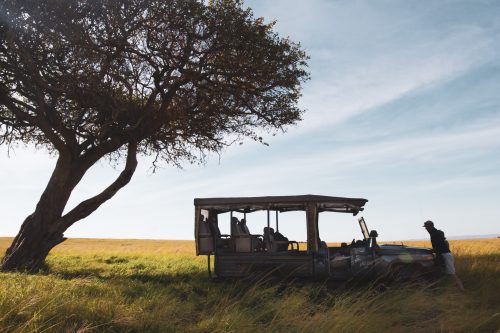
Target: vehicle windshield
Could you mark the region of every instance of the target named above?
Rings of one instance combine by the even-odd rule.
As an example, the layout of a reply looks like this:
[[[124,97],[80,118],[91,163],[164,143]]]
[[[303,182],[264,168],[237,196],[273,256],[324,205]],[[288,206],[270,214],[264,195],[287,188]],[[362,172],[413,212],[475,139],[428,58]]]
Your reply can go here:
[[[365,221],[363,217],[360,217],[359,220],[358,219],[361,229],[361,230],[365,240],[367,240],[369,238],[369,234],[368,229],[366,225]]]

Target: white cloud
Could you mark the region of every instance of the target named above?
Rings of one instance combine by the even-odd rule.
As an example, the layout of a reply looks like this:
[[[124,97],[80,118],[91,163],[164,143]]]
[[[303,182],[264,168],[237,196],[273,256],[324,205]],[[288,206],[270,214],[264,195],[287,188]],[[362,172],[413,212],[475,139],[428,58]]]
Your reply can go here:
[[[298,134],[334,125],[397,99],[413,91],[429,85],[456,77],[497,57],[500,50],[499,26],[478,16],[468,17],[451,17],[447,6],[439,3],[413,4],[393,2],[375,4],[367,1],[344,2],[322,1],[288,1],[247,1],[248,6],[253,7],[256,15],[263,15],[269,20],[278,19],[277,28],[283,36],[290,35],[293,40],[300,41],[311,57],[311,81],[306,85],[301,105],[308,110],[299,128],[290,132]]]
[[[360,59],[340,61],[344,68],[333,67],[319,70],[315,79],[313,72],[312,82],[306,89],[302,102],[303,106],[308,109],[301,130],[308,131],[321,127],[335,125],[349,118],[400,98],[410,92],[432,84],[438,82],[450,79],[463,74],[467,71],[490,60],[497,54],[493,42],[481,28],[467,28],[450,36],[446,36],[444,40],[438,39],[401,49],[397,46],[389,50],[385,49],[379,54],[372,54]],[[330,57],[335,63],[335,57],[332,50]]]

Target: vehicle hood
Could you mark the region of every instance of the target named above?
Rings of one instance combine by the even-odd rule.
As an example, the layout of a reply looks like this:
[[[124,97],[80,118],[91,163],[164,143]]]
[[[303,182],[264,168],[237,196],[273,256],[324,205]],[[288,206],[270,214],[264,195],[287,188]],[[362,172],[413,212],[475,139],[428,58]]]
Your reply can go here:
[[[432,249],[428,248],[408,246],[403,245],[387,244],[384,244],[380,245],[378,250],[381,255],[388,255],[411,254],[420,254],[418,255],[433,254]]]

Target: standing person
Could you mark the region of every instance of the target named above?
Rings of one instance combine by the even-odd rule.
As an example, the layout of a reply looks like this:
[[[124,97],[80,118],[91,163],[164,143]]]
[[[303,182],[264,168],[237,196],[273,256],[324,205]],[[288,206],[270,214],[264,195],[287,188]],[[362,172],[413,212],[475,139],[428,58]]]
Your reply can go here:
[[[465,291],[464,287],[460,279],[456,274],[453,255],[451,254],[448,241],[447,241],[443,231],[436,229],[432,221],[428,220],[423,225],[429,233],[430,235],[433,251],[436,253],[437,259],[443,261],[446,271],[446,273],[452,277],[458,289],[462,291]]]

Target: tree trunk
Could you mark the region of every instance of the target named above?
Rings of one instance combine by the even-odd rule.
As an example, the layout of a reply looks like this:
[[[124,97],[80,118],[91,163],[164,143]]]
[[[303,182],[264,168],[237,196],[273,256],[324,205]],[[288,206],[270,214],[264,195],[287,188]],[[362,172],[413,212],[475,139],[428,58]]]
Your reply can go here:
[[[43,225],[47,224],[33,215],[29,215],[24,221],[20,231],[9,248],[7,250],[2,263],[1,269],[5,271],[18,271],[37,272],[44,268],[44,262],[50,250],[57,245],[65,240],[62,232],[52,232],[44,230]]]
[[[46,257],[51,249],[65,240],[63,234],[72,224],[86,217],[99,208],[101,204],[113,197],[121,188],[128,184],[137,166],[136,154],[137,150],[137,142],[129,142],[126,163],[125,167],[116,180],[100,193],[82,202],[63,216],[63,212],[73,190],[80,181],[85,173],[93,164],[92,160],[86,160],[79,158],[73,159],[69,157],[59,157],[55,168],[47,186],[42,195],[36,207],[35,212],[26,218],[21,227],[20,231],[6,252],[1,264],[1,270],[8,271],[21,271],[36,272],[43,268]]]
[[[45,259],[51,249],[58,244],[64,241],[63,232],[66,230],[59,230],[58,226],[56,222],[61,216],[73,189],[80,180],[82,175],[75,172],[76,169],[68,158],[59,157],[55,168],[45,190],[41,196],[34,212],[25,219],[18,234],[11,245],[7,250],[2,262],[1,270],[19,270],[33,272],[37,271],[42,268]]]

